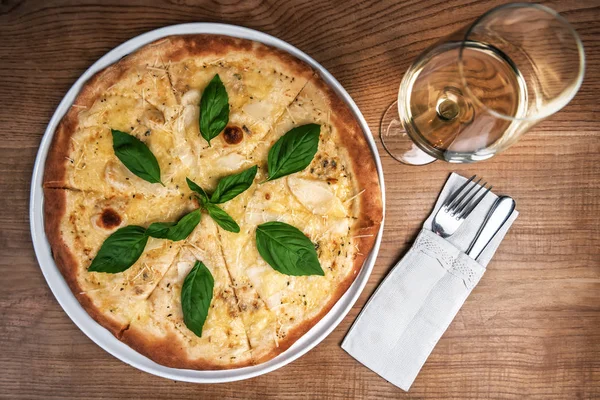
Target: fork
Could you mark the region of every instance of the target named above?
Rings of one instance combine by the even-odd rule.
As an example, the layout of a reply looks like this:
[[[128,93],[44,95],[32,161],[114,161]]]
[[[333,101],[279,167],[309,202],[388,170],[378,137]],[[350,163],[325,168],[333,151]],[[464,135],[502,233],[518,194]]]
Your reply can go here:
[[[480,185],[482,178],[473,183],[477,175],[474,175],[450,195],[446,199],[434,217],[432,225],[433,232],[444,238],[448,237],[455,233],[458,228],[492,188],[490,185],[482,194],[477,197],[478,193],[487,186],[487,181]]]

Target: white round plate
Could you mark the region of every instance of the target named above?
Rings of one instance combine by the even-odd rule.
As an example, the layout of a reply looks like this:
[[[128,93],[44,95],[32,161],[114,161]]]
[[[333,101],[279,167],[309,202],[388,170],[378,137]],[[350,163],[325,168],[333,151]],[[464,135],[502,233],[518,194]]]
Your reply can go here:
[[[117,339],[109,332],[91,318],[75,298],[56,266],[44,230],[42,182],[46,158],[56,126],[72,104],[85,82],[96,73],[146,44],[167,36],[185,34],[218,34],[253,40],[284,50],[307,63],[316,70],[322,77],[350,107],[364,132],[376,162],[381,187],[383,204],[385,205],[385,193],[382,167],[375,143],[365,120],[355,103],[335,78],[313,59],[295,47],[270,35],[246,28],[231,25],[211,23],[192,23],[171,26],[155,30],[136,37],[122,44],[106,54],[91,66],[76,82],[66,94],[51,119],[40,144],[33,172],[30,197],[30,224],[33,243],[38,262],[48,284],[54,295],[64,310],[73,321],[88,337],[109,353],[126,363],[146,372],[174,380],[201,383],[215,383],[235,381],[250,378],[270,372],[291,362],[307,352],[323,340],[341,321],[352,307],[365,285],[372,270],[380,245],[383,229],[382,223],[374,247],[355,281],[328,314],[290,348],[270,361],[254,366],[230,370],[208,371],[201,371],[171,368],[160,365],[145,357]]]

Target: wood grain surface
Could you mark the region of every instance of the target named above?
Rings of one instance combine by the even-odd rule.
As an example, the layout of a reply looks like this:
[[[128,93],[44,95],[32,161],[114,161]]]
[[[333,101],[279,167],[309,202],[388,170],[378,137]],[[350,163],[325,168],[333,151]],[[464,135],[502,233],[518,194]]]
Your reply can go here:
[[[460,399],[585,399],[600,398],[600,98],[600,2],[590,0],[543,2],[563,14],[581,34],[587,53],[586,78],[576,98],[563,110],[538,126],[507,152],[475,165],[453,165],[439,162],[423,167],[408,167],[396,162],[380,147],[387,189],[387,215],[381,252],[367,286],[351,312],[327,339],[299,360],[268,375],[241,382],[215,385],[197,385],[171,381],[138,371],[106,353],[85,336],[64,313],[47,286],[36,261],[29,233],[28,200],[32,167],[45,127],[63,95],[92,62],[120,43],[149,30],[182,22],[215,21],[242,25],[277,36],[311,55],[336,77],[355,100],[376,135],[382,113],[395,98],[400,79],[412,60],[437,38],[446,35],[503,1],[439,0],[380,1],[328,0],[194,2],[190,0],[154,1],[0,1],[0,369],[0,398],[63,398],[292,399],[404,398],[423,399],[455,398]],[[404,393],[351,358],[338,346],[355,318],[380,281],[410,245],[433,204],[439,190],[450,172],[485,175],[498,192],[513,195],[521,213],[480,282],[429,358],[409,393]]]

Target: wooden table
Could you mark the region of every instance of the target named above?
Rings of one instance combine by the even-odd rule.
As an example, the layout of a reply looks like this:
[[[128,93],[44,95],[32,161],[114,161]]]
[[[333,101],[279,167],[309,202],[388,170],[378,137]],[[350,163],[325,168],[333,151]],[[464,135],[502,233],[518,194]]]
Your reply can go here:
[[[64,313],[47,286],[37,264],[30,239],[28,213],[29,186],[33,163],[45,127],[63,95],[88,66],[116,45],[143,32],[171,24],[200,21],[220,21],[255,28],[290,42],[316,59],[338,79],[355,100],[376,135],[381,114],[395,97],[400,80],[411,61],[427,46],[503,1],[436,0],[384,1],[227,1],[197,4],[191,1],[104,1],[10,1],[0,1],[0,224],[0,397],[13,398],[195,398],[292,398],[345,399],[354,397],[387,398],[437,398],[478,399],[491,398],[588,399],[600,397],[600,179],[600,5],[599,1],[547,2],[574,24],[585,44],[587,63],[585,82],[576,98],[562,111],[537,127],[506,153],[476,165],[452,165],[440,162],[417,168],[397,164],[380,148],[387,188],[387,215],[381,252],[366,289],[343,323],[321,344],[299,360],[275,372],[248,381],[216,385],[197,385],[171,381],[143,373],[115,359],[89,340]],[[338,345],[373,290],[410,245],[450,171],[481,174],[494,184],[496,191],[513,195],[521,213],[482,279],[434,351],[407,395],[349,357]]]

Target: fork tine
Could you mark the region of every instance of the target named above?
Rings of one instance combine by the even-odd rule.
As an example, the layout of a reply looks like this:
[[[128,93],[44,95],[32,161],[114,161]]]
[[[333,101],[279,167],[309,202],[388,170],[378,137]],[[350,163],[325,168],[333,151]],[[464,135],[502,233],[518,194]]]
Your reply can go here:
[[[477,186],[477,190],[474,191],[467,199],[458,206],[454,212],[454,216],[459,216],[465,209],[476,197],[479,192],[484,188],[487,183],[488,182],[484,182],[481,186]],[[475,184],[478,185],[481,180],[480,180]]]
[[[464,200],[471,192],[474,188],[477,188],[482,179],[483,178],[479,178],[477,181],[472,184],[459,198],[455,199],[449,207],[448,208],[454,215],[458,207],[462,204]],[[466,202],[470,201],[467,198]]]
[[[454,200],[465,188],[475,177],[476,179],[476,175],[474,175],[469,179],[462,185],[456,190],[444,201],[443,206],[447,206],[454,201]]]
[[[460,214],[459,218],[467,218],[471,212],[472,212],[488,193],[489,192],[490,192],[493,187],[494,186],[491,186],[487,188],[487,189],[479,198],[468,207]]]

